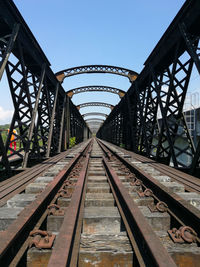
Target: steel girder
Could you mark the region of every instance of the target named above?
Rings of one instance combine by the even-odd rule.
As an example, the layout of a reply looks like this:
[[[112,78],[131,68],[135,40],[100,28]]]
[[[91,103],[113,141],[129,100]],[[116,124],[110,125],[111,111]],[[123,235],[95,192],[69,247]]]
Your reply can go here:
[[[101,102],[90,102],[86,103],[82,103],[76,106],[78,110],[81,108],[85,107],[94,106],[100,106],[110,108],[111,110],[115,107],[112,105],[107,103]]]
[[[0,81],[4,73],[7,78],[13,102],[14,112],[6,142],[5,145],[0,135],[0,146],[1,162],[8,172],[10,171],[10,157],[17,159],[21,159],[23,167],[26,167],[29,159],[39,159],[46,155],[49,156],[61,151],[66,147],[65,142],[67,137],[69,140],[69,127],[66,126],[65,119],[70,113],[73,114],[73,119],[77,121],[79,128],[75,126],[78,138],[76,139],[82,141],[83,133],[77,131],[83,131],[83,126],[87,127],[81,115],[71,101],[66,95],[63,88],[50,68],[50,64],[37,42],[12,1],[0,1]],[[11,136],[14,132],[17,147],[16,151],[10,147]],[[70,108],[65,108],[69,102]]]
[[[82,114],[83,119],[84,118],[88,116],[102,116],[106,118],[107,118],[108,115],[104,113],[96,112],[92,112],[88,113]]]
[[[125,95],[126,92],[120,89],[112,87],[106,86],[95,85],[91,86],[85,86],[72,89],[68,91],[67,90],[67,95],[71,98],[72,98],[74,94],[82,93],[87,92],[107,92],[111,93],[116,94],[121,98]]]
[[[57,72],[56,75],[57,79],[61,82],[63,82],[66,77],[69,77],[75,75],[87,73],[107,73],[114,74],[122,76],[129,78],[130,82],[131,82],[135,81],[138,75],[135,71],[119,67],[114,66],[102,65],[88,65],[84,66],[80,66],[67,69]]]
[[[176,167],[184,167],[191,168],[191,173],[194,173],[200,162],[200,141],[195,150],[183,113],[183,106],[186,94],[191,77],[192,68],[195,65],[200,75],[199,44],[200,31],[199,27],[200,19],[200,1],[194,0],[185,2],[185,3],[151,54],[145,62],[145,66],[135,82],[133,82],[125,97],[121,100],[117,107],[115,107],[99,130],[97,136],[117,144],[118,133],[113,130],[112,134],[107,134],[109,128],[118,125],[118,119],[119,113],[122,118],[123,126],[123,133],[122,131],[124,145],[134,151],[156,159],[167,164],[172,164]],[[181,156],[189,157],[190,162],[182,162]],[[180,147],[177,143],[184,139],[184,145]],[[130,145],[128,139],[131,135],[131,140]]]

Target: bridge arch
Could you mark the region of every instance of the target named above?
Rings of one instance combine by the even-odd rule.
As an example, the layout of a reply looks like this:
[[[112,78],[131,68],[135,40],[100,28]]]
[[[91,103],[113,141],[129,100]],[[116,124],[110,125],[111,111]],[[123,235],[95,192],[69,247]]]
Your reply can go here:
[[[89,122],[100,122],[100,123],[105,121],[102,119],[94,118],[90,118],[92,119],[88,119],[84,121],[88,123]]]
[[[83,119],[84,118],[88,116],[102,116],[106,118],[107,118],[108,115],[104,113],[96,112],[90,112],[88,113],[82,114]]]
[[[88,103],[83,103],[76,106],[78,110],[81,108],[85,107],[94,106],[101,106],[109,108],[112,110],[114,107],[113,105],[107,103],[101,102],[86,102]]]
[[[74,94],[76,94],[86,92],[107,92],[111,93],[118,94],[118,95],[121,99],[125,94],[126,92],[120,89],[112,87],[106,86],[97,85],[94,85],[90,86],[85,86],[72,89],[66,92],[69,97],[72,98]]]
[[[63,70],[60,71],[55,74],[58,80],[62,83],[66,77],[68,77],[80,74],[91,73],[107,73],[114,74],[122,76],[127,77],[131,83],[137,79],[138,73],[132,70],[131,70],[124,68],[114,66],[104,65],[87,65],[83,66],[80,66],[67,69]]]

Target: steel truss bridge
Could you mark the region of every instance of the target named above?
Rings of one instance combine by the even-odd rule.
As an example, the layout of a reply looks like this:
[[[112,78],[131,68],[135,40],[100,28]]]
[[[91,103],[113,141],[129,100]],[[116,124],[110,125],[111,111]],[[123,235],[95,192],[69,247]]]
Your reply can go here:
[[[165,164],[184,169],[192,174],[196,174],[200,164],[200,141],[194,146],[183,112],[183,107],[193,67],[197,68],[197,73],[200,74],[199,46],[200,28],[200,2],[196,0],[187,0],[154,49],[145,62],[143,70],[139,74],[135,71],[114,66],[100,65],[91,65],[75,67],[62,70],[55,74],[51,70],[49,62],[21,15],[12,1],[0,1],[0,80],[4,73],[7,78],[14,108],[14,112],[6,142],[0,134],[1,165],[9,173],[11,169],[12,159],[19,159],[23,168],[26,168],[29,162],[35,159],[39,160],[59,153],[69,147],[70,137],[76,137],[76,143],[80,142],[90,137],[92,132],[85,120],[85,116],[103,116],[107,118],[98,130],[97,137],[127,149],[154,159]],[[87,73],[106,73],[124,76],[130,80],[131,85],[127,92],[122,89],[96,85],[80,87],[72,89],[66,93],[62,82],[70,76]],[[121,100],[115,107],[107,103],[97,102],[81,103],[76,107],[70,98],[75,94],[92,91],[100,91],[118,94]],[[111,113],[106,117],[105,113],[92,112],[81,115],[78,109],[90,106],[101,106],[111,108]],[[15,129],[15,140],[19,145],[15,151],[10,145],[11,136]],[[181,160],[181,156],[187,156],[190,160],[186,163]],[[183,138],[185,146],[179,147],[178,142]]]

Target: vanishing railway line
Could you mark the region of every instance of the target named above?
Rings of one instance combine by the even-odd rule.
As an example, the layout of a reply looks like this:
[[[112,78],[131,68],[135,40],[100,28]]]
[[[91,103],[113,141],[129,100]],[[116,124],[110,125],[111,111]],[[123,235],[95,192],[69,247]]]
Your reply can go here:
[[[200,215],[200,197],[199,192],[200,184],[197,179],[190,181],[185,173],[181,179],[181,171],[171,174],[169,166],[167,170],[161,165],[157,166],[153,161],[116,147],[98,139],[92,139],[47,161],[46,162],[21,173],[21,178],[30,177],[29,181],[20,184],[20,175],[16,175],[16,181],[12,178],[0,184],[1,195],[5,190],[8,194],[2,195],[0,213],[0,266],[114,266],[152,266],[189,266],[198,266],[200,256],[199,239],[200,231],[199,227]],[[11,188],[10,193],[7,188]]]
[[[200,180],[177,169],[181,168],[191,174],[198,174],[200,163],[200,140],[195,140],[196,148],[192,139],[193,134],[183,113],[187,92],[196,72],[200,74],[199,46],[200,42],[200,2],[196,0],[186,0],[183,6],[145,62],[143,70],[139,74],[134,71],[115,66],[101,65],[88,65],[65,69],[54,74],[46,57],[12,0],[0,1],[0,79],[6,77],[14,106],[13,116],[5,143],[0,132],[0,160],[3,176],[0,183],[0,266],[55,267],[94,267],[168,266],[191,267],[199,266],[200,258]],[[66,77],[87,73],[94,74],[101,73],[118,75],[128,78],[132,84],[127,91],[113,87],[93,85],[75,88],[66,93],[62,83]],[[75,106],[71,100],[73,94],[89,91],[102,91],[118,94],[121,99],[117,105],[97,101],[81,103]],[[93,106],[110,108],[111,113],[107,114],[92,111],[81,115],[79,109]],[[10,177],[20,160],[22,164],[19,174]],[[152,160],[156,151],[156,160],[175,167],[175,169]],[[41,164],[33,166],[34,162],[44,158],[44,154],[46,158]],[[129,152],[112,144],[121,145],[135,152]],[[13,140],[21,145],[12,149]],[[80,144],[71,149],[67,148],[75,142]],[[195,108],[194,121],[195,126],[197,114]],[[98,139],[90,137],[96,133]],[[102,115],[106,120],[96,118]],[[6,176],[11,178],[2,181]]]

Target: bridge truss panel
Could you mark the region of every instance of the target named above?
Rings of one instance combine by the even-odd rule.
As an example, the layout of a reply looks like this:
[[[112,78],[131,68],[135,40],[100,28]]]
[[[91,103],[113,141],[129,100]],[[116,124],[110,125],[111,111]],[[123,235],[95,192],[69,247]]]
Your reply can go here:
[[[87,127],[81,115],[68,97],[65,97],[65,92],[50,68],[50,64],[37,42],[12,1],[1,1],[0,6],[0,19],[1,23],[0,34],[0,85],[3,74],[6,74],[14,108],[14,112],[6,140],[6,142],[2,142],[2,138],[0,136],[0,149],[1,163],[9,173],[10,169],[10,159],[12,158],[21,160],[23,167],[26,167],[29,161],[34,159],[38,160],[47,155],[52,155],[63,150],[66,146],[66,136],[70,136],[66,128],[65,119],[71,112],[73,115],[73,119],[78,121],[79,127],[75,132],[82,131],[78,135],[77,141],[82,141],[83,127]],[[11,142],[11,138],[14,134],[14,141],[17,145],[16,150],[10,146]],[[66,105],[67,101],[71,107],[67,110]]]
[[[193,174],[200,163],[200,142],[198,143],[197,148],[195,148],[183,114],[183,106],[191,77],[192,68],[195,65],[200,75],[199,48],[200,30],[198,26],[200,22],[200,2],[195,1],[186,1],[182,8],[145,63],[145,67],[139,75],[117,107],[115,107],[97,133],[99,137],[115,144],[120,145],[149,157],[154,158],[158,161],[180,168],[189,168]],[[183,162],[182,157],[188,157],[191,159],[187,162]],[[184,146],[177,145],[184,139]]]

